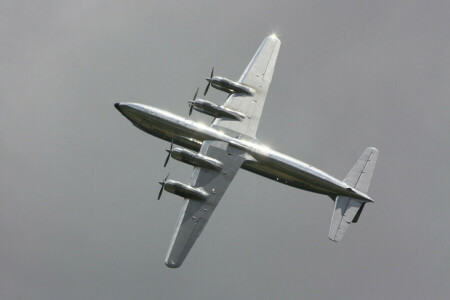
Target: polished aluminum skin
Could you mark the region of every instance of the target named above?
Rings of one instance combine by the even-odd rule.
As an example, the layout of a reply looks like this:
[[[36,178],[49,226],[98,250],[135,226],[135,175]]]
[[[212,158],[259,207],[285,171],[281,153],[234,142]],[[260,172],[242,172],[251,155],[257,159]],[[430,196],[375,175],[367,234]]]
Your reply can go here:
[[[203,200],[207,198],[208,197],[208,193],[201,188],[195,188],[183,183],[173,180],[167,180],[161,183],[160,183],[166,191],[179,196],[182,197],[191,198],[199,200]]]
[[[201,99],[197,99],[193,101],[189,100],[188,103],[193,106],[196,111],[209,115],[215,118],[227,118],[239,121],[245,118],[245,115],[237,111],[229,109],[220,105],[218,105],[209,101]]]
[[[340,241],[350,224],[357,222],[366,203],[372,201],[367,193],[379,151],[372,147],[367,148],[343,181],[341,181],[310,165],[278,152],[262,144],[256,137],[257,131],[267,94],[273,75],[281,43],[277,36],[273,34],[265,38],[237,82],[214,75],[213,68],[204,93],[205,96],[210,85],[229,94],[224,105],[217,105],[207,100],[197,99],[198,88],[189,104],[189,116],[195,110],[215,118],[209,126],[189,120],[160,109],[136,103],[115,103],[116,108],[137,127],[152,135],[171,142],[164,164],[164,168],[171,157],[180,161],[194,166],[189,185],[168,179],[169,175],[160,183],[162,187],[158,195],[159,200],[164,190],[184,198],[183,204],[165,260],[166,265],[171,268],[179,268],[203,230],[227,189],[240,168],[290,186],[330,196],[335,203],[328,238],[336,242]],[[174,143],[185,148],[173,148]]]
[[[238,93],[246,94],[250,96],[254,94],[255,92],[253,89],[237,82],[233,81],[229,79],[218,76],[214,76],[214,77],[205,79],[212,85],[210,86],[214,87],[214,88],[231,94]]]
[[[166,111],[142,104],[124,102],[114,104],[118,110],[137,127],[146,132],[167,141],[172,141],[176,144],[190,149],[194,151],[198,151],[202,142],[206,140],[214,140],[226,142],[247,152],[249,156],[242,166],[243,169],[290,186],[334,197],[341,195],[372,202],[370,197],[328,174],[306,163],[276,151],[265,146],[255,139],[235,138],[208,126],[176,115]]]
[[[189,164],[193,166],[204,167],[219,170],[221,169],[223,164],[219,160],[199,154],[197,152],[181,148],[174,148],[170,153],[171,157],[179,161]]]

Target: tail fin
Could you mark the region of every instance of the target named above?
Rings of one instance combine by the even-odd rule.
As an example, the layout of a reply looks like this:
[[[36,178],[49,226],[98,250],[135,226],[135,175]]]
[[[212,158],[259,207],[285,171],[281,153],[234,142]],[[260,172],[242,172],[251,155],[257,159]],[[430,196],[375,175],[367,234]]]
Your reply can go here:
[[[335,205],[330,227],[329,236],[330,239],[337,242],[341,240],[350,223],[355,223],[357,222],[366,202],[364,200],[343,196],[338,196],[335,200]],[[378,149],[369,146],[364,152],[344,180],[348,185],[366,194],[368,190],[378,155]]]
[[[376,162],[379,151],[373,147],[368,147],[363,153],[357,162],[349,173],[344,180],[348,185],[366,194],[368,190]]]

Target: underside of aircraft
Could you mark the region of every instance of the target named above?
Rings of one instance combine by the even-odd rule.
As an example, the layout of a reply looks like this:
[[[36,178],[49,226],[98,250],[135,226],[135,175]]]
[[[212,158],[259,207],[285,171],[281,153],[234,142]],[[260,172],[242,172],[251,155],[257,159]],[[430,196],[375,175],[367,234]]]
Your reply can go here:
[[[267,147],[256,138],[256,134],[269,86],[271,82],[281,42],[275,34],[266,37],[239,79],[235,81],[214,75],[214,67],[203,95],[205,96],[210,86],[230,94],[223,105],[218,105],[207,100],[197,99],[198,89],[193,99],[188,101],[190,116],[193,110],[212,116],[214,120],[209,127],[163,110],[142,104],[123,102],[116,103],[115,107],[138,128],[148,133],[171,143],[164,167],[171,158],[193,166],[194,170],[189,184],[165,178],[162,182],[158,200],[164,190],[183,198],[183,206],[167,254],[165,262],[169,268],[179,268],[200,235],[229,185],[240,168],[293,187],[329,196],[335,203],[328,237],[335,242],[340,241],[349,225],[357,222],[366,203],[373,201],[367,194],[377,158],[378,150],[372,147],[366,149],[344,180],[340,180],[308,164]]]

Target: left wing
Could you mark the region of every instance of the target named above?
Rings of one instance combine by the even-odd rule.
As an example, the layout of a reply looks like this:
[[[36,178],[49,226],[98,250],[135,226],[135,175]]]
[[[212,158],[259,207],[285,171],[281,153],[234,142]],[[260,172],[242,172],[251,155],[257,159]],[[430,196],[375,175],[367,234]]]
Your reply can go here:
[[[244,161],[245,152],[237,149],[225,142],[217,141],[204,141],[200,150],[200,154],[214,158],[222,162],[224,167],[220,170],[215,170],[203,167],[195,167],[191,179],[191,187],[202,187],[209,195],[206,200],[198,200],[185,198],[183,206],[170,245],[165,262],[168,267],[175,268],[180,267],[188,253],[206,225],[210,217],[232,180]]]
[[[227,100],[224,107],[237,111],[246,115],[243,120],[237,121],[224,118],[218,118],[213,123],[213,127],[218,128],[225,128],[250,137],[255,137],[264,105],[266,97],[272,78],[277,58],[281,43],[279,39],[274,34],[265,38],[240,78],[238,82],[252,88],[256,92],[252,97],[244,94],[232,94]]]

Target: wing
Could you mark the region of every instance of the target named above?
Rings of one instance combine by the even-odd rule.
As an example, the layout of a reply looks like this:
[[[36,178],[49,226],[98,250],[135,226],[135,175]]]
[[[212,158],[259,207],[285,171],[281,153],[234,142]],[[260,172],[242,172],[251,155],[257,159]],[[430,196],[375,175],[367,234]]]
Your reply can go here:
[[[215,170],[202,167],[195,167],[192,176],[190,185],[194,187],[201,187],[209,193],[208,199],[202,201],[185,198],[182,210],[179,217],[170,245],[165,262],[168,267],[175,268],[180,267],[188,253],[206,225],[210,217],[232,180],[244,161],[244,152],[234,148],[227,143],[218,141],[205,141],[202,145],[200,151],[201,154],[220,160],[223,164],[222,170]]]
[[[213,127],[217,127],[226,128],[231,130],[251,137],[255,137],[267,93],[273,74],[281,42],[275,35],[270,35],[264,40],[240,78],[239,82],[254,89],[256,93],[252,96],[237,94],[231,95],[227,100],[224,106],[231,109],[244,113],[247,117],[241,121],[218,118],[213,123]]]

